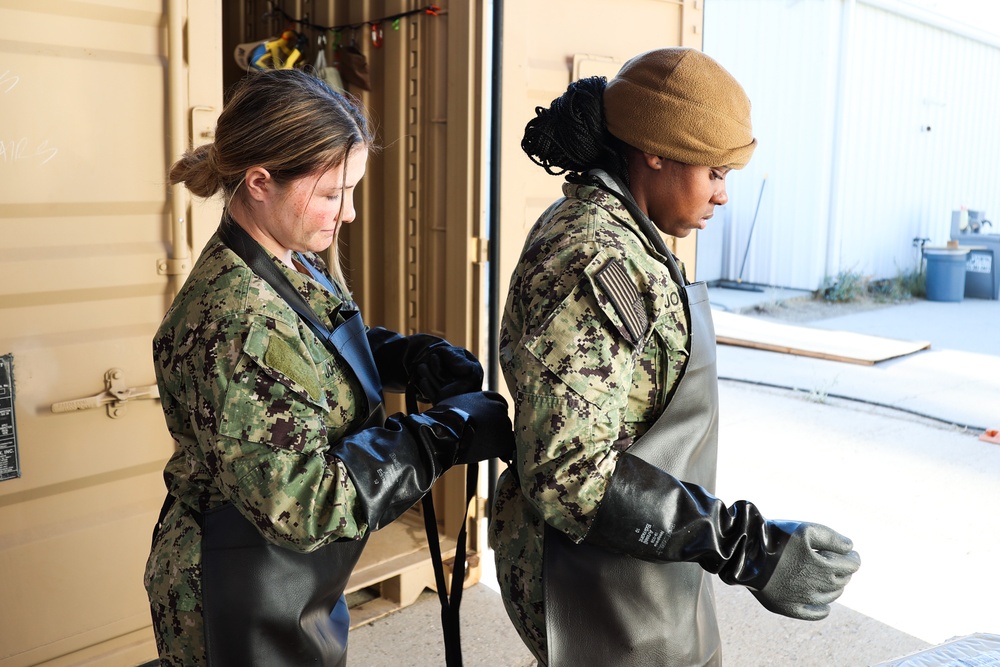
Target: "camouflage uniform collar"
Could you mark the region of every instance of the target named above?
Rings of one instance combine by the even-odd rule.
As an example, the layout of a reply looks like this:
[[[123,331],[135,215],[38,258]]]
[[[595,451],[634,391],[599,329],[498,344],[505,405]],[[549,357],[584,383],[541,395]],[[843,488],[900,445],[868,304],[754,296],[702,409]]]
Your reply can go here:
[[[330,291],[325,284],[313,277],[291,268],[264,246],[258,243],[259,247],[264,255],[286,276],[296,290],[306,298],[313,307],[322,307],[332,315],[338,312],[342,307],[353,310],[357,308],[354,302],[340,290]],[[293,252],[293,258],[300,258],[306,260],[315,268],[326,271],[326,266],[314,252],[303,253]],[[235,255],[243,265],[253,272],[243,259],[227,246],[220,233],[218,228],[210,240],[209,245],[216,244],[227,249]],[[238,225],[236,221],[228,217],[223,217],[221,224]],[[317,289],[316,285],[323,285],[323,290]],[[327,306],[320,305],[327,302]]]
[[[636,236],[649,254],[664,264],[669,260],[656,248],[643,232],[639,224],[628,211],[617,196],[609,192],[594,181],[587,183],[568,181],[563,184],[563,192],[564,196],[590,202],[605,210],[618,222]]]
[[[261,252],[274,264],[286,274],[297,274],[302,275],[298,271],[291,269],[279,258],[266,247],[255,240],[246,232],[242,232],[252,239]],[[212,240],[226,246],[221,233],[223,225],[228,225],[239,226],[239,224],[227,211],[221,220],[219,229],[217,229]]]

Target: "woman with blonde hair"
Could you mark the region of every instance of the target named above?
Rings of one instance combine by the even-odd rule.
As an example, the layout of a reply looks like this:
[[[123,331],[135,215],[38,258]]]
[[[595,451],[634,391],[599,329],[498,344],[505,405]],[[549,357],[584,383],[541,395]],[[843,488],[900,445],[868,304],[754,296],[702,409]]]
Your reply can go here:
[[[370,533],[388,524],[421,498],[449,466],[504,454],[513,443],[504,400],[482,390],[483,370],[472,353],[424,333],[407,336],[364,325],[335,259],[331,272],[318,254],[335,245],[341,226],[355,220],[354,196],[375,141],[360,105],[300,70],[270,70],[249,75],[236,89],[220,115],[213,142],[188,153],[172,167],[170,180],[205,198],[222,191],[226,206],[219,230],[211,237],[165,316],[153,342],[154,363],[166,424],[177,446],[164,471],[167,493],[144,574],[162,666],[345,665],[349,619],[343,591]],[[421,401],[435,404],[421,414],[385,416],[381,392],[409,389]]]

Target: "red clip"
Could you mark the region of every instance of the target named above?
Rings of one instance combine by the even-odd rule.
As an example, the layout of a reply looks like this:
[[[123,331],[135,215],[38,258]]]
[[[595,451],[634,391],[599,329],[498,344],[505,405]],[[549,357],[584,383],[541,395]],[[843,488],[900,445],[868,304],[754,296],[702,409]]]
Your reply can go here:
[[[373,23],[371,26],[371,37],[372,43],[374,47],[379,48],[383,45],[383,31],[380,23]]]
[[[430,15],[435,16],[439,16],[439,12],[442,12],[441,7],[434,5],[430,5],[426,8],[425,12]]]

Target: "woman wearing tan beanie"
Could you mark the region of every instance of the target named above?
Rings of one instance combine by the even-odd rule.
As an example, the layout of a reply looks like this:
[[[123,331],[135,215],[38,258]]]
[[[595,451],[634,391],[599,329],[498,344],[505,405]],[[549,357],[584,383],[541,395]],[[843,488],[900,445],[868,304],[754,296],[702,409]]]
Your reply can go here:
[[[822,525],[796,521],[769,521],[747,500],[727,505],[713,495],[717,452],[718,401],[714,334],[705,284],[689,284],[658,232],[682,237],[709,224],[715,207],[726,203],[726,172],[745,166],[755,148],[747,96],[736,80],[714,60],[693,49],[671,48],[646,52],[628,61],[609,83],[601,76],[578,81],[527,124],[521,147],[550,174],[567,174],[562,197],[547,209],[532,228],[512,277],[501,331],[500,360],[515,406],[516,460],[499,479],[490,534],[505,606],[521,636],[542,666],[697,666],[722,664],[710,572],[727,584],[745,586],[770,611],[805,620],[823,619],[861,562],[849,539]]]

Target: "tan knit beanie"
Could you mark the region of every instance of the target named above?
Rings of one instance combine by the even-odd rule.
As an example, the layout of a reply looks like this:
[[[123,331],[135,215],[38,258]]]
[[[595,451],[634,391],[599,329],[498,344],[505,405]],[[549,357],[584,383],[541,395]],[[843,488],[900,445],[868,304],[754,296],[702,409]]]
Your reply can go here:
[[[757,143],[752,134],[749,98],[734,77],[713,59],[697,50],[689,48],[663,48],[641,54],[627,61],[615,77],[608,82],[603,98],[608,129],[615,137],[645,152],[687,164],[738,169],[747,164]]]

